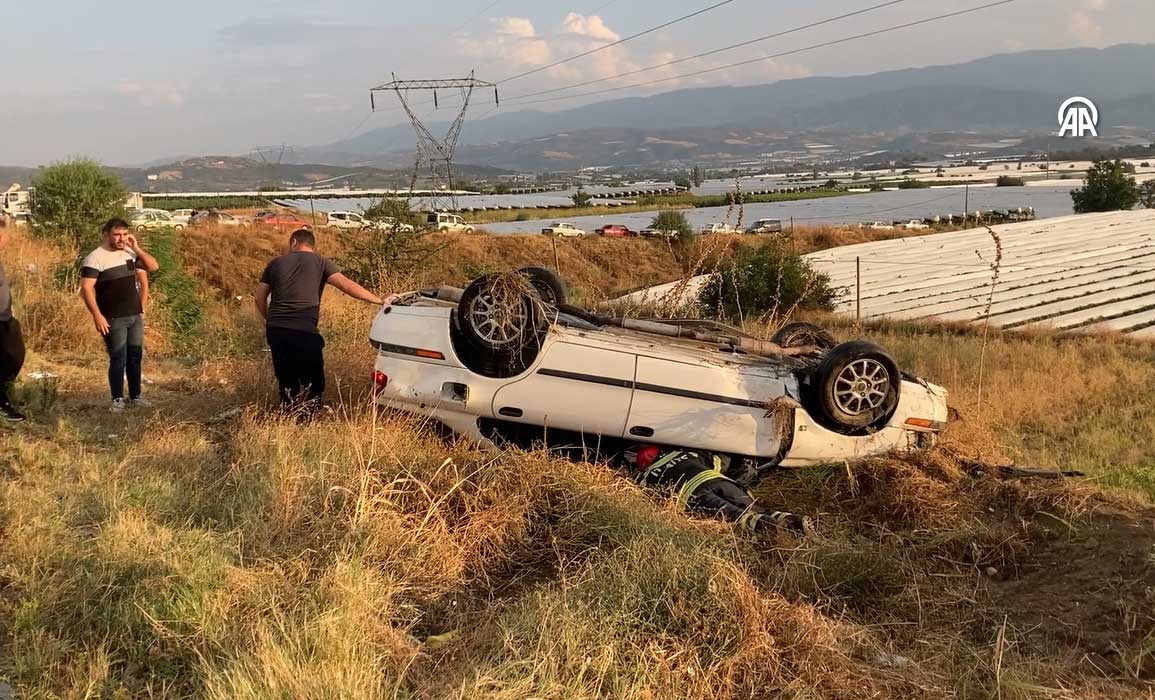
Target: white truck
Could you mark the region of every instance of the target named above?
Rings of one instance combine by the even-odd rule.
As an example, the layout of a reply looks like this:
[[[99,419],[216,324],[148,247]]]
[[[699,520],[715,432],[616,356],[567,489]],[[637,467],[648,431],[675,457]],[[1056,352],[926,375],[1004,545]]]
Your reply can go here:
[[[22,189],[21,184],[13,184],[4,192],[0,201],[0,211],[6,215],[13,218],[19,215],[28,215],[30,212],[32,190]]]
[[[19,183],[15,183],[0,195],[0,214],[19,225],[26,224],[31,214],[31,204],[34,197],[35,188],[23,188]],[[134,192],[126,196],[125,207],[128,211],[144,210],[142,193]]]

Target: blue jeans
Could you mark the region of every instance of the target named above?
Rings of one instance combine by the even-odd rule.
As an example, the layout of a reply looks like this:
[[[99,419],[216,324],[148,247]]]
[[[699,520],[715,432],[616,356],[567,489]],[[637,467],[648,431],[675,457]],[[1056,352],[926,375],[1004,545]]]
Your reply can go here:
[[[104,338],[109,357],[108,379],[113,399],[124,399],[124,383],[127,375],[129,398],[134,399],[139,398],[141,393],[142,375],[141,367],[143,355],[144,333],[144,324],[142,315],[106,319],[109,325],[109,332]]]

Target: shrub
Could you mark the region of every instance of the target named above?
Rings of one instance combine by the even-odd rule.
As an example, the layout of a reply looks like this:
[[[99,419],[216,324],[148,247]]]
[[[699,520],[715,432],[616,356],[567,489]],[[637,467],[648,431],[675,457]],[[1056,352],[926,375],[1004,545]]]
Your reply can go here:
[[[898,188],[903,190],[908,189],[917,189],[930,188],[929,184],[918,180],[914,180],[907,178],[905,178],[897,184]]]
[[[828,276],[813,269],[805,259],[784,249],[779,241],[770,241],[758,247],[740,249],[735,258],[722,265],[717,274],[713,275],[704,288],[699,298],[699,305],[709,314],[722,318],[738,318],[764,314],[775,314],[797,308],[829,311],[834,308],[838,293],[830,284]]]
[[[359,232],[349,239],[346,254],[340,262],[341,266],[351,278],[371,289],[383,289],[391,279],[408,276],[427,267],[431,258],[444,246],[432,243],[429,231],[423,230],[406,201],[397,199],[383,199],[366,210],[365,216],[370,219],[394,218],[398,223],[392,230]],[[413,230],[404,229],[399,224],[413,225]]]
[[[363,212],[363,216],[368,220],[379,221],[386,218],[391,219],[401,224],[406,224],[418,227],[420,223],[418,215],[412,211],[407,200],[391,198],[383,198],[374,203]]]
[[[1151,209],[1155,209],[1155,180],[1150,180],[1145,182],[1139,187],[1140,195],[1140,203],[1146,208]]]
[[[575,207],[585,207],[590,205],[592,197],[582,189],[579,188],[577,192],[571,197],[571,199]]]
[[[1004,175],[1000,175],[997,179],[996,183],[998,187],[1023,186],[1024,182],[1023,178]]]
[[[1127,174],[1123,162],[1118,160],[1113,161],[1099,160],[1088,170],[1086,184],[1083,188],[1071,192],[1075,213],[1101,212],[1132,209],[1140,200],[1140,192],[1135,180]]]
[[[178,346],[187,348],[194,343],[204,320],[204,312],[195,281],[185,273],[177,248],[173,231],[169,228],[148,232],[147,248],[157,260],[160,269],[150,277],[151,289],[156,295],[158,304],[163,310],[170,331]]]
[[[695,233],[693,228],[686,217],[682,212],[673,210],[665,210],[656,215],[651,223],[651,228],[658,231],[672,231],[676,234],[670,241],[674,256],[685,271],[691,263],[693,245],[695,238]]]
[[[31,204],[33,222],[38,232],[59,237],[81,248],[93,240],[98,230],[108,219],[124,215],[127,192],[120,179],[92,159],[78,159],[50,165],[34,180],[35,192]]]

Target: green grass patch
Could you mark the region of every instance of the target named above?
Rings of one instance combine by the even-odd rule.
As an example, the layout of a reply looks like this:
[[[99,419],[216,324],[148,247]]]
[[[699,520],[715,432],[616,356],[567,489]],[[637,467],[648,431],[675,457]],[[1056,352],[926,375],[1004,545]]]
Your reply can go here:
[[[210,208],[223,209],[258,207],[271,205],[266,197],[252,196],[206,197],[175,197],[146,198],[145,206],[151,208],[165,209],[170,211],[178,209],[206,209]]]

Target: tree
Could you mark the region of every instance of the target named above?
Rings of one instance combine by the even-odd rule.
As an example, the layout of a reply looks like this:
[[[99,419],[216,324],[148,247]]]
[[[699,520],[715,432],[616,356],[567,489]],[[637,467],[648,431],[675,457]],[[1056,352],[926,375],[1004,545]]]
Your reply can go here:
[[[1087,172],[1086,185],[1082,188],[1071,192],[1075,213],[1101,212],[1132,209],[1140,200],[1140,192],[1135,180],[1127,174],[1122,161],[1097,160]]]
[[[679,177],[674,179],[674,185],[679,188],[689,190],[692,186],[691,179],[684,177]]]
[[[665,210],[658,213],[651,222],[650,228],[655,231],[666,232],[672,232],[673,236],[669,239],[675,259],[685,268],[690,259],[696,233],[686,217],[682,212],[674,210]]]
[[[35,192],[30,205],[34,227],[41,233],[59,236],[81,247],[94,240],[100,227],[109,219],[124,216],[127,190],[119,178],[92,159],[78,159],[54,164],[44,169],[34,181]]]
[[[676,210],[664,210],[655,216],[651,223],[651,229],[658,231],[675,232],[674,241],[684,244],[692,243],[695,234],[693,228],[684,214]]]
[[[1140,201],[1144,207],[1151,209],[1155,209],[1155,180],[1148,180],[1139,186],[1140,196]]]
[[[593,198],[580,187],[577,191],[571,198],[575,207],[585,207],[589,206]]]
[[[493,189],[493,193],[497,195],[504,195],[509,193],[510,187],[508,183],[504,182],[498,182]]]
[[[369,229],[349,235],[345,242],[346,254],[339,263],[349,276],[370,289],[385,289],[399,280],[408,283],[407,277],[424,269],[431,258],[448,244],[434,242],[427,231],[419,225],[418,214],[411,212],[407,200],[384,198],[364,211],[365,219],[386,223],[383,229]]]
[[[832,287],[828,276],[815,270],[806,259],[785,249],[780,241],[769,241],[756,248],[743,248],[708,281],[699,298],[699,304],[707,313],[723,318],[739,318],[768,313],[787,313],[795,308],[805,309],[832,310],[838,297],[838,291]]]
[[[692,179],[695,187],[700,187],[704,180],[704,174],[703,169],[699,166],[694,166],[692,173]]]

